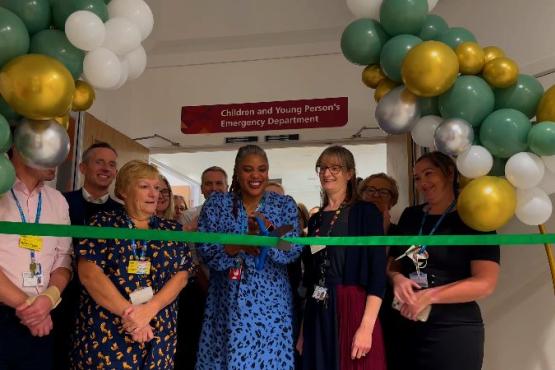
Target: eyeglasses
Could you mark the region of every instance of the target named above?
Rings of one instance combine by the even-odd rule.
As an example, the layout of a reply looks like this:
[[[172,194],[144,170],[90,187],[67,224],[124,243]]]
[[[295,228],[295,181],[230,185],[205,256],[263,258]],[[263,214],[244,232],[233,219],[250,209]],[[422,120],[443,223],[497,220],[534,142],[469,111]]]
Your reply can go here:
[[[169,197],[169,196],[171,193],[170,189],[166,189],[168,188],[164,189],[161,189],[160,191],[160,195],[164,196],[165,197]]]
[[[344,167],[345,166],[337,165],[334,165],[330,166],[316,166],[316,168],[315,169],[317,174],[320,175],[324,174],[326,170],[330,170],[328,171],[333,175],[337,175],[341,172]]]
[[[391,190],[384,188],[366,187],[363,191],[363,193],[373,196],[377,196],[381,198],[389,198],[393,196],[393,194]]]
[[[187,210],[188,209],[184,206],[179,206],[175,208],[177,209],[177,210],[182,212]]]

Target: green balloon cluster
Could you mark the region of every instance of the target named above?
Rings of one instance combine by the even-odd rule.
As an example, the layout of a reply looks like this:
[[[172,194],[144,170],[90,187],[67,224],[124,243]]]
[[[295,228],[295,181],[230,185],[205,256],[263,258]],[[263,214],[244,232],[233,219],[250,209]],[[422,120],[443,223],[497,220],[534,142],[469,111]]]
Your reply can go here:
[[[68,17],[73,13],[80,10],[86,10],[96,14],[104,23],[109,19],[106,3],[102,0],[55,0],[52,6],[52,11],[53,23],[55,27],[61,30],[65,30],[65,23]]]
[[[508,158],[517,153],[525,151],[528,147],[528,134],[531,128],[531,124],[528,118],[523,113],[513,109],[500,109],[487,116],[480,128],[480,140],[483,146],[487,148],[493,156],[501,158]]]
[[[24,23],[30,35],[32,35],[39,31],[46,29],[50,26],[51,16],[51,9],[49,0],[0,0],[0,6],[10,10],[18,16]]]
[[[533,126],[528,135],[528,144],[531,151],[538,155],[543,156],[550,156],[555,155],[555,122],[547,121],[537,123],[537,124]]]
[[[8,121],[11,121],[16,120],[20,118],[20,115],[13,110],[3,98],[0,94],[0,115],[4,116]]]
[[[47,55],[56,59],[62,63],[70,72],[75,81],[81,76],[83,70],[83,64],[85,53],[71,44],[64,32],[57,30],[44,30],[33,36],[31,40],[30,53],[41,54]]]
[[[428,14],[428,5],[427,0],[385,0],[380,7],[380,21],[386,32],[392,36],[403,34],[410,34],[417,35],[424,25]]]
[[[419,98],[419,104],[421,112],[421,116],[434,115],[438,115],[440,114],[438,104],[438,97],[432,97],[428,98]]]
[[[476,38],[470,31],[465,28],[461,27],[453,27],[444,32],[440,36],[438,40],[448,45],[453,49],[457,49],[457,46],[464,42],[472,41],[473,42],[477,42]]]
[[[441,16],[431,14],[427,16],[424,24],[418,35],[419,38],[425,41],[429,41],[431,40],[438,41],[441,35],[449,29],[448,24]]]
[[[495,95],[495,109],[509,108],[519,110],[530,118],[534,117],[540,100],[544,93],[544,89],[540,82],[535,77],[528,75],[520,74],[515,85],[504,89],[497,89],[494,91]]]
[[[10,60],[18,56],[28,53],[30,41],[29,34],[23,21],[15,14],[11,11],[3,7],[0,7],[0,67]]]
[[[482,122],[494,109],[495,100],[493,91],[489,86],[482,78],[475,76],[460,76],[456,81],[452,88],[440,96],[438,103],[441,116],[445,118],[460,118],[465,120],[475,127],[479,126]]]
[[[10,126],[8,122],[4,117],[0,115],[0,153],[4,153],[8,151],[12,144],[12,136]]]
[[[401,69],[405,57],[411,49],[422,42],[422,40],[416,36],[405,34],[395,36],[387,41],[381,50],[380,61],[381,68],[385,75],[393,81],[398,82],[402,82]]]
[[[378,64],[382,47],[386,42],[388,37],[379,23],[373,20],[362,18],[354,21],[347,26],[342,35],[341,40],[341,49],[346,59],[355,64],[364,65]]]

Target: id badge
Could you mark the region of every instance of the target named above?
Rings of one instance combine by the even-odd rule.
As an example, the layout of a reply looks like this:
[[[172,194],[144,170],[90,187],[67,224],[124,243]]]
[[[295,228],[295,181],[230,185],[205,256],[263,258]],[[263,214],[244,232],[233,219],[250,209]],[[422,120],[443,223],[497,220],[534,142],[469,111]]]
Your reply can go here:
[[[127,271],[129,274],[146,275],[150,275],[151,263],[150,261],[130,260],[128,266]]]
[[[19,239],[19,247],[25,249],[34,251],[39,252],[42,250],[43,243],[43,239],[42,238],[37,236],[21,235]]]
[[[34,274],[31,272],[25,272],[22,274],[23,282],[23,287],[39,287],[43,286],[43,278],[42,273],[40,274]]]
[[[242,266],[240,266],[238,267],[230,268],[229,271],[228,276],[229,280],[236,281],[240,281],[242,276]]]
[[[153,298],[154,292],[153,294],[153,289],[150,287],[144,287],[136,290],[130,293],[129,297],[132,304],[135,305],[139,305],[145,303],[149,301]]]
[[[315,254],[322,250],[326,248],[326,245],[310,245],[310,249],[312,254]]]
[[[328,289],[325,287],[320,286],[316,285],[314,291],[311,297],[318,301],[324,301],[327,299],[328,295]]]
[[[422,288],[428,288],[429,286],[428,280],[427,278],[427,274],[422,272],[418,273],[414,272],[409,275],[410,279],[415,282]]]

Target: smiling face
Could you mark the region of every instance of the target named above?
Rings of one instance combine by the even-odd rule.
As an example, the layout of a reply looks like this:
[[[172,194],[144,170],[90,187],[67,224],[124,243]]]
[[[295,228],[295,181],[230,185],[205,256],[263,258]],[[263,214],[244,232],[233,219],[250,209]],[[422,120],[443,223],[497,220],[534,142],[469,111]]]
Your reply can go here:
[[[158,177],[153,178],[140,178],[130,183],[126,191],[121,194],[122,197],[125,203],[125,206],[130,216],[133,218],[142,220],[147,219],[156,213],[158,198],[160,193],[159,186],[160,182]]]
[[[329,155],[322,157],[317,166],[316,170],[319,176],[321,187],[327,195],[343,192],[347,192],[348,184],[351,179],[354,175],[353,170],[349,170],[343,162],[336,156]]]
[[[159,184],[159,194],[157,202],[156,212],[160,215],[164,213],[170,204],[170,198],[172,194],[171,190],[167,184],[163,179],[160,179]]]
[[[85,188],[100,189],[105,189],[106,192],[117,174],[116,163],[117,157],[115,152],[108,148],[99,147],[92,150],[87,157],[86,161],[82,162],[79,167],[81,172],[84,176],[85,179],[84,184]]]
[[[435,165],[428,159],[424,159],[417,162],[414,168],[414,176],[415,186],[425,199],[428,204],[432,205],[442,203],[445,199],[453,197],[453,184],[454,174],[452,170],[450,174],[443,173],[441,169]]]
[[[236,171],[237,180],[243,196],[254,198],[258,198],[262,196],[265,190],[268,179],[268,172],[269,166],[267,161],[263,156],[255,154],[249,154],[242,159],[238,164]]]
[[[381,212],[391,209],[394,189],[393,188],[391,182],[381,177],[374,177],[367,181],[360,193],[362,200],[375,204]]]

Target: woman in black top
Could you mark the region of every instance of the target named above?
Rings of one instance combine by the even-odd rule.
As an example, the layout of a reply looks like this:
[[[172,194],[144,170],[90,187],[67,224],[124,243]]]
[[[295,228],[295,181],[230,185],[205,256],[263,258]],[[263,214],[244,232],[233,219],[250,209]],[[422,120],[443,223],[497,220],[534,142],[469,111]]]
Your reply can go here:
[[[399,363],[391,364],[390,369],[433,370],[480,370],[483,366],[484,329],[479,307],[475,301],[491,294],[495,288],[499,272],[500,251],[499,246],[412,246],[391,248],[388,264],[388,275],[392,283],[400,317],[396,322],[394,357]],[[439,152],[432,152],[424,155],[417,160],[414,170],[414,179],[416,187],[426,200],[426,204],[405,209],[399,221],[397,233],[401,235],[459,234],[481,234],[462,223],[456,209],[456,166],[449,157]]]
[[[385,358],[380,324],[377,318],[383,295],[385,282],[385,251],[383,247],[339,246],[312,246],[312,261],[305,270],[305,281],[308,291],[303,326],[297,347],[302,354],[303,368],[309,370],[385,370]],[[358,201],[356,186],[356,173],[354,159],[351,152],[341,146],[333,146],[326,149],[317,160],[316,169],[322,186],[323,202],[321,210],[310,218],[307,233],[311,236],[355,236],[383,234],[383,219],[375,204]]]

